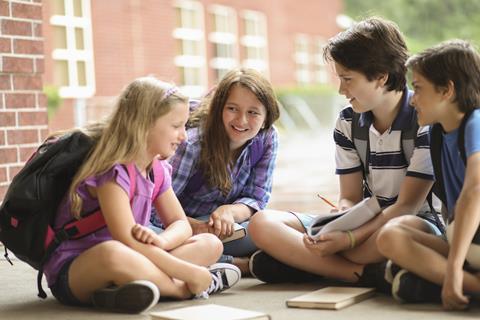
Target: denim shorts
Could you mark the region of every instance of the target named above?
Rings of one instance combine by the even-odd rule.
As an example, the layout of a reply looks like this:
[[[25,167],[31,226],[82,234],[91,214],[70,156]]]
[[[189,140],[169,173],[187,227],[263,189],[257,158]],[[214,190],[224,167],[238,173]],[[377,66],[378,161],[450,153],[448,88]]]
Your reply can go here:
[[[75,297],[71,291],[68,280],[68,274],[70,266],[74,259],[66,262],[61,268],[57,276],[56,281],[54,285],[50,287],[50,289],[54,297],[61,303],[65,305],[76,306],[89,306],[89,304],[80,301]]]
[[[431,233],[446,239],[445,232],[443,226],[439,226],[437,222],[430,212],[420,212],[417,216],[425,221],[429,228]],[[290,213],[294,215],[299,221],[303,227],[306,233],[307,228],[311,225],[317,216],[313,214],[301,213],[290,211]]]

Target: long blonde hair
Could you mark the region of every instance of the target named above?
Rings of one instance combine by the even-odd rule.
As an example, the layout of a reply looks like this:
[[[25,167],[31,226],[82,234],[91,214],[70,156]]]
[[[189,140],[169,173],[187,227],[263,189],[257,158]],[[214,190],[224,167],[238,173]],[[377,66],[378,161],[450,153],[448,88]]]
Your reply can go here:
[[[231,178],[228,170],[231,162],[231,153],[229,145],[229,139],[224,127],[222,114],[223,110],[232,88],[237,85],[247,89],[252,92],[261,103],[265,106],[267,112],[263,130],[268,130],[279,117],[279,106],[273,89],[269,81],[260,73],[252,69],[248,69],[240,68],[229,71],[222,79],[212,94],[209,94],[202,102],[199,108],[192,113],[189,122],[193,125],[202,126],[203,132],[201,140],[201,149],[199,165],[207,182],[210,186],[219,188],[224,194],[228,194],[232,185]]]
[[[76,191],[80,183],[88,177],[104,173],[117,163],[125,164],[132,163],[138,154],[145,152],[148,131],[153,127],[156,120],[170,111],[173,105],[180,103],[187,103],[188,99],[175,90],[172,85],[161,81],[153,77],[143,77],[136,79],[125,88],[119,97],[113,112],[107,120],[88,127],[83,131],[95,141],[93,149],[74,177],[69,190],[72,213],[76,218],[80,217],[82,205],[82,200]]]

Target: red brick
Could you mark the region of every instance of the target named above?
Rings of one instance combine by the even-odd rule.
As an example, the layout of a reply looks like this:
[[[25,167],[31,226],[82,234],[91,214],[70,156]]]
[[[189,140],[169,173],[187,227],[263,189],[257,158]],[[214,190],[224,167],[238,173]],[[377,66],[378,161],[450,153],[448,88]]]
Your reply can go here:
[[[45,95],[46,94],[41,93],[37,93],[37,97],[38,103],[37,108],[47,108],[47,99]]]
[[[44,73],[44,59],[35,59],[35,72],[38,73]]]
[[[15,112],[0,112],[0,127],[12,127],[16,125],[16,121]],[[3,132],[0,133],[2,136],[3,134]]]
[[[10,75],[8,75],[2,74],[4,75],[0,75],[0,90],[10,90],[12,89],[11,84],[11,79]]]
[[[0,146],[5,145],[5,140],[6,142],[5,135],[5,131],[1,130],[3,131],[0,131]]]
[[[42,125],[48,125],[48,120],[47,113],[45,112],[19,112],[19,126],[23,126]]]
[[[23,163],[27,161],[35,151],[36,151],[37,147],[20,147],[20,157],[19,161]]]
[[[20,93],[9,93],[5,94],[5,99],[6,107],[9,108],[33,108],[36,106],[35,103],[35,95],[30,93],[26,94]]]
[[[6,168],[0,168],[0,183],[3,182],[7,182],[7,172]]]
[[[33,26],[34,32],[34,36],[37,37],[42,37],[43,34],[42,25],[41,23],[34,23]]]
[[[38,143],[38,130],[34,129],[17,129],[15,130],[7,130],[7,143],[10,144],[21,144],[34,143]]]
[[[4,102],[4,94],[0,92],[0,109],[4,109],[3,100]]]
[[[42,19],[42,15],[41,6],[39,5],[26,4],[16,3],[12,3],[12,16],[18,18],[24,18],[29,19],[40,20]]]
[[[7,147],[5,148],[0,148],[0,159],[2,159],[2,162],[5,163],[14,163],[18,161],[17,152],[17,148],[15,147]]]
[[[0,52],[3,53],[10,53],[12,51],[11,44],[11,40],[8,38],[0,38]]]
[[[5,1],[1,0],[0,3],[0,16],[4,17],[8,17],[10,16],[10,12],[9,1]]]
[[[32,73],[33,71],[33,59],[27,58],[7,57],[3,57],[3,72],[20,73]]]
[[[6,186],[0,186],[0,201],[3,201],[3,197],[4,198],[8,188],[8,185],[4,185]]]
[[[23,167],[23,163],[22,165],[12,165],[8,167],[8,172],[10,179],[13,179]]]
[[[30,22],[21,21],[9,20],[3,20],[2,23],[2,34],[7,35],[15,35],[28,36],[32,36],[32,26]]]
[[[34,40],[14,39],[13,48],[14,46],[14,53],[25,54],[43,54],[43,41]]]
[[[14,90],[42,90],[42,79],[40,75],[14,75],[13,80],[13,84]]]

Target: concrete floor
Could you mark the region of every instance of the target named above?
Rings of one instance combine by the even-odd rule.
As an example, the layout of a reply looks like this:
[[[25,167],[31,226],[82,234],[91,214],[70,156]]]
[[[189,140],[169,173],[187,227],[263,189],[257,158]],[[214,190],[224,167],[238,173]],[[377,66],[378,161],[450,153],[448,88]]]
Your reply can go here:
[[[284,302],[288,299],[321,288],[323,284],[296,284],[266,285],[256,279],[242,279],[238,285],[228,291],[212,296],[207,300],[193,300],[178,302],[161,302],[152,311],[159,311],[191,305],[211,303],[265,312],[271,315],[273,320],[292,319],[363,319],[367,320],[404,319],[444,319],[479,318],[480,309],[478,305],[466,312],[444,312],[439,305],[401,305],[389,297],[378,295],[370,299],[338,311],[295,309],[287,308]],[[274,188],[269,208],[303,211],[321,211],[330,209],[316,197],[316,192],[336,201],[337,181],[334,172],[334,149],[330,131],[318,131],[320,132],[289,135],[282,134],[277,168],[274,179]],[[48,291],[48,297],[45,301],[36,297],[36,272],[27,265],[17,260],[12,268],[5,260],[0,259],[0,320],[13,319],[69,319],[73,320],[94,319],[149,319],[148,314],[134,315],[125,315],[101,313],[91,309],[67,307],[59,304]]]

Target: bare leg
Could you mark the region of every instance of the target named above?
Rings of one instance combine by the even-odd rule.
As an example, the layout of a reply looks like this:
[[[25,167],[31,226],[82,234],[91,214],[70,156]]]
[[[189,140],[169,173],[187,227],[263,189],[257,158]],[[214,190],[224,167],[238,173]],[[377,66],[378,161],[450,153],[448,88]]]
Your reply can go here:
[[[184,244],[173,250],[170,253],[176,257],[188,262],[199,265],[204,266],[209,266],[215,263],[218,259],[222,253],[223,249],[222,243],[215,235],[207,233],[202,233],[194,236],[188,239]]]
[[[121,285],[137,280],[148,280],[156,284],[160,289],[162,296],[167,296],[180,299],[184,299],[193,296],[185,283],[179,280],[173,279],[163,272],[146,257],[117,241],[112,240],[104,242],[93,247],[84,252],[77,257],[70,266],[69,275],[69,284],[73,294],[81,301],[87,302],[95,290],[106,287],[112,284]]]
[[[361,264],[366,264],[378,262],[385,260],[385,258],[380,252],[377,247],[377,238],[380,230],[378,230],[370,236],[367,240],[355,248],[342,253],[343,256],[351,261]],[[431,230],[424,220],[414,216],[405,216],[397,218],[401,220],[403,224],[405,224],[422,231],[427,233]]]
[[[249,231],[252,238],[257,246],[279,261],[296,268],[316,274],[331,278],[338,279],[350,282],[354,282],[359,279],[354,273],[362,274],[363,270],[363,266],[352,262],[339,255],[332,255],[323,257],[313,254],[303,243],[303,227],[296,217],[290,213],[270,210],[258,212],[251,218],[249,226]]]
[[[400,219],[395,219],[388,223],[381,231],[377,239],[378,250],[385,256],[400,266],[416,274],[421,277],[441,286],[444,279],[447,265],[448,245],[446,241],[439,237],[412,227]],[[464,271],[463,289],[468,292],[480,292],[480,277]]]

